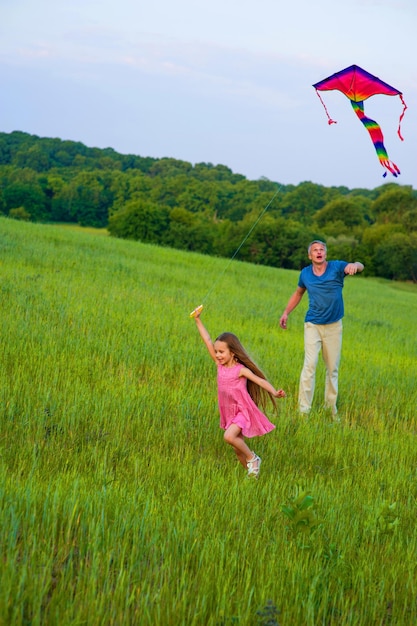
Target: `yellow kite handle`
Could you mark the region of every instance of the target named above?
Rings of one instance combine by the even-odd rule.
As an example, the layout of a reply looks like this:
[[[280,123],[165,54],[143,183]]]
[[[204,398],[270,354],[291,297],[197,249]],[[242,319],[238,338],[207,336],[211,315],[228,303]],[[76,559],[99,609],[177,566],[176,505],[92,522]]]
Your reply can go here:
[[[194,318],[197,315],[202,311],[203,307],[202,303],[201,305],[200,305],[190,313],[190,317]]]

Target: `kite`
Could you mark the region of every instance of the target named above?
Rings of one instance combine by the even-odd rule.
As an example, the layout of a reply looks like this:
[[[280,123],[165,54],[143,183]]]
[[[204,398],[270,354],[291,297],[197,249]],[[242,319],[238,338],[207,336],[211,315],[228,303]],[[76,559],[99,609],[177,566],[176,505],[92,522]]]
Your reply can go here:
[[[389,159],[384,144],[384,136],[378,123],[365,115],[364,108],[364,100],[374,95],[380,94],[394,96],[398,95],[403,105],[403,109],[399,119],[399,123],[397,133],[400,139],[404,140],[401,134],[401,123],[407,108],[401,92],[358,66],[352,65],[324,79],[313,85],[327,115],[329,125],[337,122],[330,117],[319,91],[325,91],[338,90],[348,97],[355,113],[367,130],[373,143],[381,165],[385,170],[383,176],[387,176],[387,170],[396,178],[400,173],[399,167]]]

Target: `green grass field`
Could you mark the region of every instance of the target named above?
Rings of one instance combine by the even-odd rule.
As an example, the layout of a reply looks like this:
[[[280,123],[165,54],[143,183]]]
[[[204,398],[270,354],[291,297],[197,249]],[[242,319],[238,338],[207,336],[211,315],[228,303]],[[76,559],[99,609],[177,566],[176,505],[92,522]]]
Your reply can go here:
[[[0,532],[0,625],[224,626],[409,625],[417,623],[417,482],[416,287],[358,276],[346,279],[343,353],[340,374],[339,425],[320,410],[325,380],[320,364],[314,410],[309,421],[296,416],[298,380],[303,358],[303,322],[307,299],[291,315],[287,332],[280,329],[277,322],[297,282],[298,273],[113,239],[63,227],[29,224],[2,218],[0,222],[1,313]],[[269,415],[277,428],[252,444],[263,460],[260,480],[249,480],[222,437],[217,409],[215,369],[188,313],[204,300],[203,319],[213,338],[226,329],[235,332],[275,386],[284,388],[288,394]]]

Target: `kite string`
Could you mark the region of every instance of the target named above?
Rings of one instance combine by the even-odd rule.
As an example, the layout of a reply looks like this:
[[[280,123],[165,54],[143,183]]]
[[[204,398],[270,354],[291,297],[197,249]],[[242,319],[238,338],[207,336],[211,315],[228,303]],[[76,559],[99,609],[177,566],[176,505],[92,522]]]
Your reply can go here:
[[[237,255],[244,244],[250,236],[253,231],[263,216],[271,205],[273,201],[280,191],[283,185],[280,185],[271,199],[263,209],[254,223],[238,247],[235,251],[222,272],[214,282],[211,287],[202,301],[203,303],[207,300],[226,272],[230,265]]]

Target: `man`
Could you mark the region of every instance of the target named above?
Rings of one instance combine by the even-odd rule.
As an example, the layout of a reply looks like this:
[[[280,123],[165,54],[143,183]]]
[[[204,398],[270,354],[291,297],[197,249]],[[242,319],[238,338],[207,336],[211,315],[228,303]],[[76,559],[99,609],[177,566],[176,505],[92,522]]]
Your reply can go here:
[[[344,313],[344,307],[342,293],[345,275],[353,275],[364,270],[364,265],[359,262],[350,263],[338,260],[332,261],[327,261],[327,248],[324,242],[316,240],[308,246],[308,254],[311,264],[303,269],[300,274],[297,289],[292,295],[280,319],[281,328],[286,329],[288,316],[300,302],[305,292],[308,291],[309,307],[305,317],[304,332],[304,342],[305,354],[304,363],[300,378],[299,393],[299,409],[302,414],[306,414],[310,412],[314,394],[316,369],[319,355],[321,350],[326,369],[325,394],[325,407],[331,410],[335,419],[337,415],[338,373],[342,343],[342,320]]]

